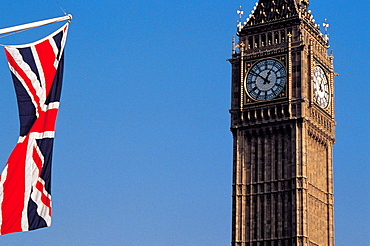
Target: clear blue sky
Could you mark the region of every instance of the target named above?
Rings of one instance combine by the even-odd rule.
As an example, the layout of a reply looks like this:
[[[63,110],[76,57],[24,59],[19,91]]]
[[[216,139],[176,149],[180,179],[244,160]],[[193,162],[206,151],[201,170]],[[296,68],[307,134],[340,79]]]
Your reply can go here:
[[[66,48],[65,78],[57,126],[54,152],[52,190],[53,198],[53,227],[30,232],[0,236],[0,246],[46,245],[87,246],[97,245],[152,246],[230,246],[231,220],[232,138],[229,128],[230,86],[230,64],[225,60],[231,56],[231,39],[236,31],[237,10],[240,4],[248,15],[256,2],[250,0],[236,1],[205,0],[199,1],[157,0],[137,1],[85,1],[59,0],[60,4],[73,16]],[[369,154],[370,90],[369,1],[311,0],[311,9],[318,24],[328,18],[331,44],[335,57],[335,71],[341,75],[336,78],[336,99],[337,142],[335,146],[335,225],[337,246],[369,246]],[[0,162],[5,163],[18,138],[18,117],[14,90],[4,54],[0,53],[0,120]],[[1,9],[0,28],[60,16],[64,14],[54,0],[3,0],[0,4]],[[57,24],[0,39],[1,44],[25,43],[40,38],[62,25]]]

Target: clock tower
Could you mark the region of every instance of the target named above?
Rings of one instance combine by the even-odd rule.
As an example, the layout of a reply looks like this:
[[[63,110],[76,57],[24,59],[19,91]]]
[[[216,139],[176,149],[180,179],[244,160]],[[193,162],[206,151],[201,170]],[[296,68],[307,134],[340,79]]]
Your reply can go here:
[[[259,0],[246,22],[238,25],[237,42],[233,41],[233,53],[230,62],[232,66],[231,127],[233,138],[233,181],[232,246],[265,246],[269,245],[292,246],[334,246],[333,197],[333,146],[335,141],[334,100],[334,83],[333,56],[328,53],[328,37],[325,32],[328,25],[324,23],[324,34],[320,29],[320,25],[316,24],[309,7],[309,0]],[[237,14],[243,14],[240,9]]]

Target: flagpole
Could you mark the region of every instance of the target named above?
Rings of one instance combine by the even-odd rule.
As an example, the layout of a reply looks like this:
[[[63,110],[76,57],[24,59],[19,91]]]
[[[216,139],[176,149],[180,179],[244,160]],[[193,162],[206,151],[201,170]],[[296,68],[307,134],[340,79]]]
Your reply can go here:
[[[73,15],[69,14],[68,15],[61,17],[54,18],[25,24],[20,25],[6,28],[0,29],[0,35],[7,33],[19,31],[33,28],[45,25],[59,22],[68,20],[68,21],[72,20],[72,16]]]

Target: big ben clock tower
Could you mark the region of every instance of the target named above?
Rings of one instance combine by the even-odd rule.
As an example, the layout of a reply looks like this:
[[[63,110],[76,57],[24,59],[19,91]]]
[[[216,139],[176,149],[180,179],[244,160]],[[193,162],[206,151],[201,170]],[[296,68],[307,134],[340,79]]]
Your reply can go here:
[[[335,140],[334,129],[334,83],[333,56],[328,54],[328,36],[322,33],[308,8],[309,0],[259,0],[247,21],[239,26],[238,34],[238,42],[234,45],[232,58],[229,60],[232,66],[231,129],[233,136],[233,201],[232,224],[232,246],[265,246],[269,245],[290,246],[334,246],[333,197],[333,145]]]

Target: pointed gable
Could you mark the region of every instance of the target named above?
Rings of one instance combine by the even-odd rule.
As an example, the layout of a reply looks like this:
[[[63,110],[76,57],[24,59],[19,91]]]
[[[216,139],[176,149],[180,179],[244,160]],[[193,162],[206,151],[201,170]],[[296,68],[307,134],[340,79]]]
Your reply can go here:
[[[299,17],[299,10],[297,0],[259,0],[247,21],[246,26],[252,26],[265,23],[279,21],[288,19],[296,17]]]

